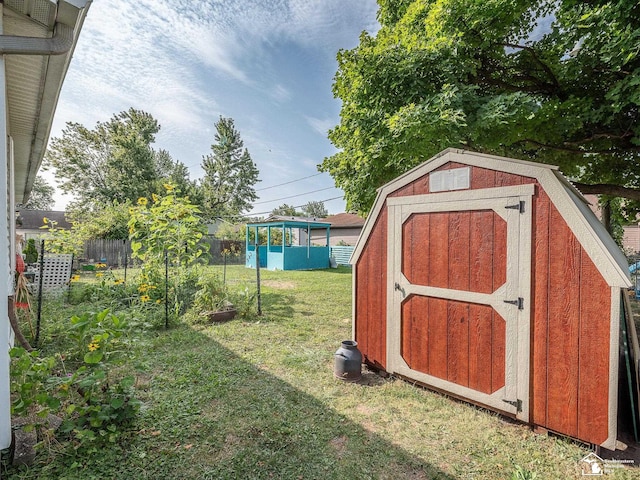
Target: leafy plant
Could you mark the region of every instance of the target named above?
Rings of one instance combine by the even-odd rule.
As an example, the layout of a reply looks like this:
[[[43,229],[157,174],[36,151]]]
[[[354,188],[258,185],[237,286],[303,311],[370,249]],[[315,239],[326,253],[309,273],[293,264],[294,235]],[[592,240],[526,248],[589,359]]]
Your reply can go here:
[[[197,282],[198,289],[194,298],[193,307],[200,312],[213,312],[227,309],[231,304],[227,287],[217,273],[203,275]]]
[[[511,480],[535,480],[537,477],[536,473],[526,469],[518,465],[517,465],[511,476]]]
[[[36,263],[38,259],[38,254],[35,243],[35,239],[28,239],[25,247],[23,250],[25,257],[25,263]]]
[[[40,406],[39,413],[46,416],[49,408],[57,409],[60,405],[59,399],[49,393],[47,385],[56,364],[55,357],[40,357],[38,351],[34,350],[30,352],[21,347],[13,347],[9,352],[11,363],[11,376],[10,388],[12,395],[11,411],[12,415],[26,415],[34,404]]]
[[[46,250],[51,253],[72,254],[78,256],[82,253],[83,247],[83,239],[78,233],[72,222],[72,228],[69,230],[57,227],[58,222],[44,217],[43,220],[44,225],[39,228],[49,231],[46,237]]]
[[[171,259],[179,265],[189,266],[195,264],[206,252],[208,245],[199,242],[206,232],[206,227],[199,215],[200,211],[197,206],[190,203],[188,198],[179,196],[172,184],[164,184],[166,192],[164,196],[152,195],[151,204],[146,197],[139,198],[137,206],[130,208],[131,217],[128,224],[132,250],[132,257],[141,260],[146,270],[159,267],[164,264],[165,254],[169,255]]]
[[[127,357],[122,338],[125,332],[126,323],[107,309],[100,312],[74,315],[68,324],[66,334],[73,342],[66,352],[53,356],[41,357],[37,351],[28,352],[22,348],[10,349],[11,375],[12,413],[16,415],[34,413],[43,418],[52,412],[64,418],[59,431],[71,438],[75,450],[85,452],[96,451],[102,445],[116,442],[135,417],[140,405],[133,393],[134,378],[130,376],[113,379],[109,375],[117,361]]]

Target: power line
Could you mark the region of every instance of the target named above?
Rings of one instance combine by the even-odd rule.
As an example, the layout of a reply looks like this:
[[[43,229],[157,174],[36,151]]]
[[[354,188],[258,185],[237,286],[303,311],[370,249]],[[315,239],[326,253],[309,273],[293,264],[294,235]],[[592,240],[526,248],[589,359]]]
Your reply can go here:
[[[256,192],[278,187],[280,186],[287,185],[293,183],[310,178],[323,174],[325,172],[320,172],[315,174],[307,176],[297,179],[286,182],[279,184],[261,188],[255,190]]]
[[[247,215],[255,216],[264,215],[272,213],[272,211],[267,211],[263,212],[252,212]],[[334,197],[318,201],[321,202],[323,202],[322,203],[344,198],[343,194],[340,196]],[[301,208],[305,206],[306,205],[296,205],[298,206],[293,206],[293,208]]]
[[[262,201],[258,202],[254,202],[253,205],[255,205],[275,202],[292,198],[306,195],[335,188],[336,187],[327,187],[325,188],[319,189],[312,191],[306,192],[277,199]]]

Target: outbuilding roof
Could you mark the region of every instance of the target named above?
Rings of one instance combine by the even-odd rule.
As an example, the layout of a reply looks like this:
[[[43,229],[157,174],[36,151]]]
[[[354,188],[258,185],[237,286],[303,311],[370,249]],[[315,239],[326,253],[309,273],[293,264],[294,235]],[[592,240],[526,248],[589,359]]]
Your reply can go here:
[[[631,286],[627,259],[601,223],[589,207],[589,203],[583,196],[559,170],[557,166],[479,153],[457,149],[447,149],[378,189],[378,194],[355,248],[352,258],[353,264],[357,261],[376,220],[385,204],[386,198],[392,193],[447,163],[452,162],[520,175],[536,179],[545,191],[584,249],[610,285],[626,287]]]

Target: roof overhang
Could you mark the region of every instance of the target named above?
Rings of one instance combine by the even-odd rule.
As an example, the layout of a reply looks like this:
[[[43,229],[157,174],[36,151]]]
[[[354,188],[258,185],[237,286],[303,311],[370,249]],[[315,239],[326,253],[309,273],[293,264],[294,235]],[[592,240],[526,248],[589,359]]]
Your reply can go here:
[[[4,0],[0,6],[2,13],[2,34],[0,38],[0,53],[4,54],[5,66],[8,134],[12,140],[9,148],[13,151],[14,162],[15,198],[16,205],[23,203],[28,199],[36,176],[41,164],[50,135],[54,115],[61,89],[83,23],[91,0]]]

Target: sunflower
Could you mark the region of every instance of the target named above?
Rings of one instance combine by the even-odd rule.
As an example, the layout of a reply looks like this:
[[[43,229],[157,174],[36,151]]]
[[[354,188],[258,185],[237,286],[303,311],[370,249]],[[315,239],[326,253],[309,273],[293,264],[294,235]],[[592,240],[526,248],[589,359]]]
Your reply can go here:
[[[139,197],[137,201],[138,205],[142,206],[146,206],[148,203],[148,199],[145,197]]]

